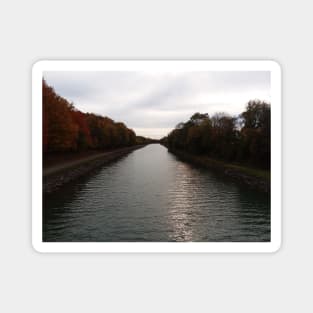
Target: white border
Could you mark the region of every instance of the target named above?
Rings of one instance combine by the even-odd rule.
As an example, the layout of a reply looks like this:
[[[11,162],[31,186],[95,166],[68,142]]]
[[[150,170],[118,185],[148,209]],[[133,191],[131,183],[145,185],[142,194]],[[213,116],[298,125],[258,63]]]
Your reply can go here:
[[[187,61],[169,61],[157,60],[129,61],[111,60],[109,61],[39,61],[33,65],[32,72],[32,244],[35,250],[39,252],[153,252],[187,253],[191,252],[195,253],[200,252],[275,252],[281,247],[281,67],[276,61],[209,61],[205,60]],[[221,242],[181,242],[177,243],[143,242],[126,243],[122,242],[110,243],[105,242],[89,243],[70,243],[42,242],[42,79],[44,71],[177,71],[271,71],[271,77],[271,205],[271,242],[248,243],[244,242]]]

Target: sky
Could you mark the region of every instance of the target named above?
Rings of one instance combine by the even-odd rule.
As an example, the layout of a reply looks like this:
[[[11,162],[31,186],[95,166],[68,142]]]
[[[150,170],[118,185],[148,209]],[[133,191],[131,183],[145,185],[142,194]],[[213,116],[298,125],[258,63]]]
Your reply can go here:
[[[258,99],[270,102],[270,72],[264,71],[237,71],[233,72],[223,71],[215,72],[211,71],[191,72],[146,72],[116,71],[112,72],[104,71],[91,72],[69,71],[65,72],[59,71],[48,71],[43,75],[49,85],[53,87],[58,94],[74,104],[79,111],[94,113],[109,117],[118,122],[122,122],[135,131],[137,135],[158,139],[168,134],[178,123],[187,121],[195,112],[213,114],[219,112],[224,112],[233,115],[237,115],[244,111],[246,105],[249,100]]]

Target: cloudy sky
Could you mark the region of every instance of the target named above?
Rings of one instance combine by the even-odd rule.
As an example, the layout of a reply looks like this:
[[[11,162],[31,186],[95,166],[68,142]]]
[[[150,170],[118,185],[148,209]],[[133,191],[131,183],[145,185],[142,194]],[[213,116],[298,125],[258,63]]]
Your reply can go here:
[[[213,114],[217,112],[226,112],[233,115],[241,113],[244,109],[247,102],[252,99],[257,99],[270,101],[270,72],[261,71],[229,72],[207,72],[129,72],[118,71],[112,72],[81,72],[75,71],[67,72],[53,71],[44,73],[44,77],[49,85],[54,87],[57,93],[74,103],[75,107],[82,111],[100,114],[125,123],[129,127],[134,129],[137,135],[141,135],[153,138],[160,138],[166,135],[180,122],[188,120],[192,114],[196,112]]]

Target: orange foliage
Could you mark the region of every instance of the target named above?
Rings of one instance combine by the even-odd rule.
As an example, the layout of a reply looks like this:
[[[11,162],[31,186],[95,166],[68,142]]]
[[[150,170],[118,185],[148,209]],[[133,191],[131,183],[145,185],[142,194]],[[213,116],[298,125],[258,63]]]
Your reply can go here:
[[[89,113],[84,113],[74,108],[73,104],[69,103],[66,99],[58,95],[52,87],[48,86],[43,79],[42,91],[43,111],[43,152],[50,152],[77,151],[91,149],[102,149],[129,146],[136,144],[136,136],[133,130],[129,129],[122,123],[115,123],[112,119]]]

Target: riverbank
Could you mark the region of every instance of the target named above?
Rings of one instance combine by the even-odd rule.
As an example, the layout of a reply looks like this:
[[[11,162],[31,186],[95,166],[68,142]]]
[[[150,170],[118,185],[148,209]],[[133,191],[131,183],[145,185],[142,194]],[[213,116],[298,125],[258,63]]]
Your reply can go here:
[[[44,197],[43,208],[43,233],[42,240],[46,242],[267,242],[271,240],[270,200],[267,193],[255,192],[246,188],[237,188],[229,182],[225,175],[213,175],[211,170],[204,170],[192,169],[164,148],[158,144],[151,144],[130,154],[111,165],[101,167],[87,175],[85,179],[79,179],[65,186],[51,196]]]
[[[259,169],[236,164],[232,164],[202,156],[193,155],[179,150],[168,149],[168,151],[172,153],[180,159],[187,162],[209,169],[227,176],[254,189],[264,192],[270,192],[271,181],[270,176],[270,171],[263,170]]]
[[[91,154],[81,155],[76,158],[69,159],[63,162],[55,162],[50,165],[44,166],[43,171],[43,194],[54,192],[65,184],[78,178],[86,174],[92,170],[98,167],[113,161],[137,149],[144,147],[146,145],[137,145],[135,146],[123,148],[101,153],[97,153],[93,152]]]

